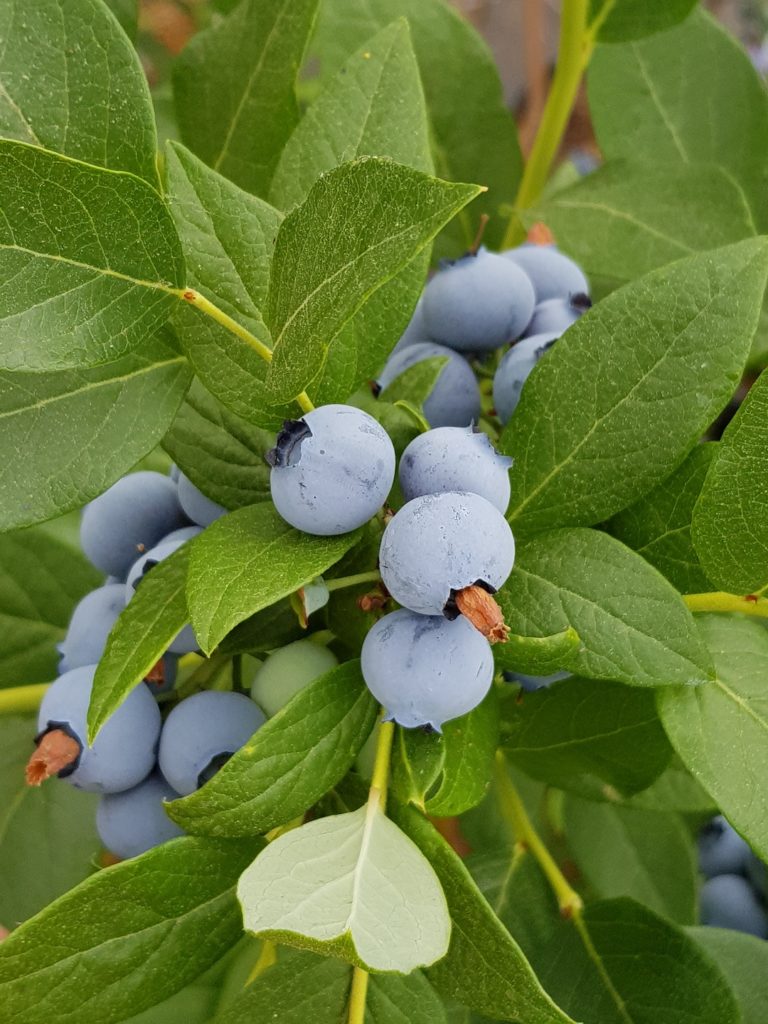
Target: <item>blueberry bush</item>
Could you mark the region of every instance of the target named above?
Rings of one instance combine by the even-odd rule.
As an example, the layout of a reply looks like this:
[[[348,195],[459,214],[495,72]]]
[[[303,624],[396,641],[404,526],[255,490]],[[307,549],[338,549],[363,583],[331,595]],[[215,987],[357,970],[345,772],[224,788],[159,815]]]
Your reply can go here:
[[[694,0],[564,0],[557,64],[534,146],[524,162],[494,64],[476,32],[442,0],[216,0],[171,69],[173,99],[150,92],[136,49],[133,0],[0,0],[0,923],[0,1024],[267,1024],[481,1024],[765,1024],[768,995],[768,699],[768,315],[768,93],[744,50]],[[584,78],[602,163],[584,176],[558,157],[566,124]]]

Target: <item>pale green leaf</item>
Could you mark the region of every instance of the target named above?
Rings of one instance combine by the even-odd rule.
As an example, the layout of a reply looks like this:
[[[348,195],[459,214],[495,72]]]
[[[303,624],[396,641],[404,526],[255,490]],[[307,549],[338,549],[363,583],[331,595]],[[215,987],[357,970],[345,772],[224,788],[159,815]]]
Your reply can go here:
[[[688,16],[698,0],[664,0],[660,3],[656,0],[590,0],[589,17],[589,24],[593,31],[597,28],[597,39],[602,42],[611,42],[615,43],[640,38],[671,28]]]
[[[451,926],[443,893],[432,867],[413,842],[387,818],[375,800],[353,812],[314,820],[275,839],[241,876],[237,889],[247,931],[334,954],[371,969],[404,973],[439,960],[447,951]]]
[[[717,964],[734,992],[741,1010],[741,1024],[763,1024],[768,997],[768,943],[754,936],[734,931],[710,927],[687,928],[687,932]]]

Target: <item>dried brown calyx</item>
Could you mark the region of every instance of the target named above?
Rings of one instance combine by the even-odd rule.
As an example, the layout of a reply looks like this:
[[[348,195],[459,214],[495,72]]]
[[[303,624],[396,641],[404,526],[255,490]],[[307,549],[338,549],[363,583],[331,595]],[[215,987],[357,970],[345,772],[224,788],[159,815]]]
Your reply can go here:
[[[554,235],[544,222],[535,222],[527,233],[527,242],[537,245],[550,245],[555,243]]]
[[[456,609],[476,627],[491,643],[503,643],[507,641],[509,630],[504,621],[502,612],[493,595],[480,585],[475,584],[456,592],[454,598]]]
[[[44,733],[38,742],[36,749],[28,761],[25,772],[26,780],[29,785],[39,786],[45,780],[75,765],[81,756],[82,747],[78,740],[62,728],[54,728]]]
[[[165,666],[162,658],[157,661],[144,678],[145,682],[158,688],[163,686],[166,680],[165,671]]]

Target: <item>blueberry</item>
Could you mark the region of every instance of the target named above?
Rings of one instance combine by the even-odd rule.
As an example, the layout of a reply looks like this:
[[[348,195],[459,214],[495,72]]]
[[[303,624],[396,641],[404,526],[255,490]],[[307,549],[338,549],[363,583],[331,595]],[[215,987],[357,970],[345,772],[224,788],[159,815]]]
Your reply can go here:
[[[171,555],[190,539],[183,530],[176,531],[176,539],[165,538],[138,559],[130,569],[125,586],[125,599],[126,603],[131,600],[145,575],[157,564]],[[195,652],[200,649],[191,625],[186,625],[169,645],[168,652],[179,655]],[[202,532],[200,527],[190,528],[198,533]]]
[[[567,298],[560,297],[546,300],[537,305],[532,318],[525,332],[525,337],[529,336],[552,333],[560,335],[583,315],[591,306],[591,301],[586,294],[577,294]]]
[[[768,918],[749,882],[740,875],[730,874],[721,874],[708,880],[702,887],[700,895],[700,912],[702,924],[744,932],[763,938],[768,938]]]
[[[238,693],[218,691],[202,691],[180,702],[171,712],[166,720],[161,733],[158,760],[163,775],[177,793],[187,795],[195,791],[215,774],[232,755],[244,745],[264,722],[266,718],[260,709],[250,698]]]
[[[406,348],[418,343],[427,342],[430,340],[424,323],[423,308],[423,301],[419,299],[411,319],[406,327],[397,343],[390,353],[390,357]]]
[[[389,436],[373,417],[352,406],[332,404],[315,409],[300,420],[287,422],[268,458],[272,468],[270,482],[272,498],[279,514],[292,526],[309,534],[326,536],[346,533],[364,524],[383,506],[393,482],[395,470],[395,452]]]
[[[460,351],[485,351],[496,348],[521,335],[532,316],[536,300],[533,287],[525,272],[502,256],[480,249],[476,254],[470,253],[440,270],[428,283],[423,294],[423,309],[424,325],[430,338],[442,344]]]
[[[539,676],[531,675],[510,671],[504,671],[504,677],[505,681],[518,683],[525,692],[534,692],[540,689],[547,688],[556,682],[570,677],[572,673],[565,671],[559,671],[549,675]]]
[[[193,484],[185,474],[180,473],[178,479],[178,496],[182,509],[191,521],[201,527],[206,527],[222,516],[226,514],[227,509],[208,498]]]
[[[66,635],[61,647],[64,665],[69,669],[97,663],[103,654],[108,636],[115,622],[125,606],[125,586],[119,583],[101,587],[86,595],[74,609]]]
[[[414,439],[402,454],[399,467],[400,485],[407,501],[422,495],[454,491],[465,491],[480,495],[493,504],[502,514],[506,512],[510,497],[509,471],[513,459],[501,455],[495,450],[487,435],[469,428],[443,427],[425,432]]]
[[[402,609],[386,615],[375,624],[366,636],[361,653],[362,672],[367,685],[375,697],[386,709],[387,717],[406,727],[429,726],[439,731],[445,722],[469,712],[481,702],[491,686],[494,670],[491,649],[487,640],[463,617],[450,621],[441,616],[424,616]]]
[[[152,693],[156,695],[170,692],[174,689],[178,671],[179,655],[167,651],[143,679]]]
[[[155,472],[141,471],[124,477],[85,507],[82,518],[80,534],[83,551],[91,562],[103,572],[124,579],[128,570],[139,554],[155,545],[164,535],[184,524],[185,518],[178,499],[177,488],[171,478]]]
[[[272,653],[257,671],[251,686],[251,696],[268,717],[272,717],[297,693],[315,679],[334,668],[339,663],[334,654],[322,645],[306,639],[293,642]]]
[[[178,541],[183,542],[190,540],[197,536],[201,533],[203,528],[197,525],[183,527],[175,530],[161,538],[157,545],[163,545]]]
[[[519,402],[523,386],[528,377],[539,360],[549,350],[560,335],[555,333],[527,337],[512,347],[504,356],[496,372],[493,383],[493,398],[496,412],[502,423],[507,423],[511,417]]]
[[[179,796],[158,772],[154,772],[138,785],[127,791],[102,796],[98,805],[96,817],[97,830],[104,847],[117,857],[124,859],[135,857],[159,845],[184,834],[182,829],[169,818],[163,806],[163,802],[175,799]]]
[[[722,816],[717,816],[710,821],[701,832],[698,842],[699,867],[704,876],[711,877],[722,874],[731,874],[745,872],[751,851],[749,846]]]
[[[504,252],[502,256],[523,270],[529,278],[534,288],[536,304],[552,298],[566,298],[578,294],[589,294],[589,284],[583,272],[577,264],[559,251],[556,246],[526,243],[518,247]]]
[[[423,404],[424,416],[432,427],[451,426],[465,427],[478,419],[481,411],[481,397],[476,377],[466,359],[452,349],[433,343],[416,343],[392,355],[380,375],[378,381],[384,398],[388,386],[403,372],[419,362],[439,356],[446,357],[448,361],[443,367],[429,396]]]
[[[38,749],[28,764],[28,780],[36,784],[55,773],[76,787],[90,792],[111,793],[129,789],[141,782],[154,767],[157,742],[160,732],[160,712],[150,692],[142,682],[136,686],[103,726],[91,747],[86,746],[86,718],[96,667],[92,665],[73,669],[59,677],[45,693],[38,715]],[[60,765],[55,759],[63,748],[61,742],[68,741],[74,749],[66,764]]]
[[[466,492],[447,492],[441,494],[421,496],[410,501],[397,512],[384,531],[380,551],[380,566],[383,582],[396,601],[412,611],[427,615],[439,615],[445,611],[455,592],[478,583],[492,593],[504,583],[512,570],[515,548],[512,532],[502,513],[483,497]]]
[[[747,876],[753,887],[764,900],[768,895],[768,873],[766,870],[766,864],[751,851],[750,852],[747,860],[746,869]]]

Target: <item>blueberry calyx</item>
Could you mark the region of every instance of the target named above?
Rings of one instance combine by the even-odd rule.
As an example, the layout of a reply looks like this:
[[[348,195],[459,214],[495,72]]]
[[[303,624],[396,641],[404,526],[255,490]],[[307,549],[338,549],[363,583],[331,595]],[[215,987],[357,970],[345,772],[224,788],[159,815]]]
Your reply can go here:
[[[199,772],[197,783],[199,789],[206,783],[211,780],[233,755],[234,751],[224,751],[214,756],[213,756],[206,766]]]
[[[444,617],[450,621],[454,621],[461,613],[456,600],[459,590],[452,588],[449,597],[444,606],[443,611]],[[470,586],[478,587],[482,590],[491,595],[497,593],[496,589],[483,580],[479,579],[474,581]]]
[[[308,437],[312,437],[312,431],[303,419],[284,421],[283,427],[277,436],[275,446],[265,454],[265,460],[272,468],[281,468],[298,464],[302,442]]]
[[[589,310],[593,304],[591,298],[586,293],[580,292],[571,295],[569,301],[572,309],[578,313],[582,314]]]
[[[83,749],[83,745],[82,741],[67,722],[49,721],[47,727],[35,736],[34,741],[36,748],[39,747],[45,736],[55,731],[63,733],[77,745],[79,750],[75,758],[55,773],[57,777],[63,779],[73,774],[79,766]]]

